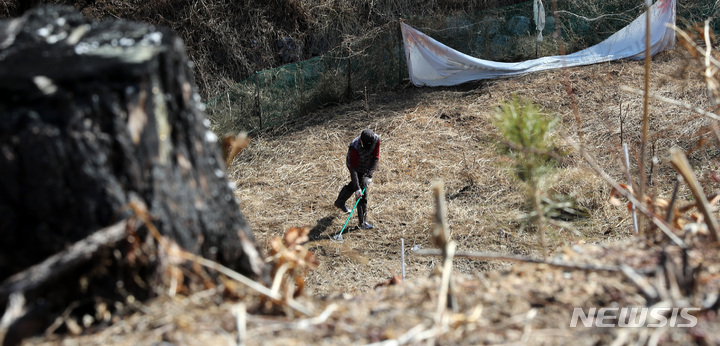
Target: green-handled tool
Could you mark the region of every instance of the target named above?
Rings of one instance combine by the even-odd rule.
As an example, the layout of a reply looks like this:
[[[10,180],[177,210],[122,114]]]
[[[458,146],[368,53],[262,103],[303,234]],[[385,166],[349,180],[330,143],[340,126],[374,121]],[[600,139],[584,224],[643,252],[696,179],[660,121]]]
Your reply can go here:
[[[366,185],[361,192],[361,197],[356,200],[355,204],[348,217],[340,233],[333,236],[330,238],[335,242],[342,243],[343,241],[342,234],[348,223],[361,198],[365,191],[367,187]]]

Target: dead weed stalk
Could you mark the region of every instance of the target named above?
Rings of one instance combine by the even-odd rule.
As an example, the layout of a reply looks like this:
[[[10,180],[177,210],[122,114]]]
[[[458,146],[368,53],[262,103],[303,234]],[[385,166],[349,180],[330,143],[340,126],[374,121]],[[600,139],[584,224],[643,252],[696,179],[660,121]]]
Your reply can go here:
[[[256,291],[266,297],[277,303],[283,303],[294,310],[308,316],[312,314],[311,310],[294,300],[292,296],[282,295],[276,290],[272,290],[253,280],[231,269],[220,264],[184,250],[167,238],[162,236],[159,231],[152,222],[151,217],[144,204],[135,202],[129,205],[131,209],[135,212],[135,216],[141,220],[147,228],[154,239],[159,244],[158,251],[164,251],[169,258],[168,275],[171,279],[171,287],[176,287],[183,282],[182,271],[175,267],[185,261],[189,261],[220,273]],[[289,256],[280,256],[286,260]],[[290,258],[290,261],[300,259]],[[171,292],[171,297],[175,292]]]

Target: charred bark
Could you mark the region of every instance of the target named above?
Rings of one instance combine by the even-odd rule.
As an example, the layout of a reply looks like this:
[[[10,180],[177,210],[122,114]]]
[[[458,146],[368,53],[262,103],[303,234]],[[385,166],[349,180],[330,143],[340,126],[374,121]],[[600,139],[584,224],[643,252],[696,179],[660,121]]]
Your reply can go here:
[[[221,263],[251,277],[266,279],[267,273],[261,253],[228,185],[216,137],[208,128],[182,41],[171,30],[129,21],[91,21],[72,8],[50,6],[33,9],[19,18],[0,22],[0,282],[86,238],[95,231],[132,216],[131,199],[136,198],[146,205],[155,225],[163,235],[172,239],[185,249]]]

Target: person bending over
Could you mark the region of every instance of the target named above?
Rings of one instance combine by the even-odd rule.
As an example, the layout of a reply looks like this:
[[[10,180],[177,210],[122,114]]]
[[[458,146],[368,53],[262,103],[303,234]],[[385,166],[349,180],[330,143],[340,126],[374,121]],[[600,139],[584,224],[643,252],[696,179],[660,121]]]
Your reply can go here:
[[[346,213],[351,212],[344,203],[354,194],[356,199],[360,199],[356,206],[359,224],[358,227],[362,229],[372,229],[375,227],[368,222],[367,216],[368,186],[371,184],[373,175],[377,167],[380,155],[380,137],[369,129],[364,129],[361,134],[350,142],[346,158],[346,165],[350,174],[350,182],[341,189],[334,205]]]

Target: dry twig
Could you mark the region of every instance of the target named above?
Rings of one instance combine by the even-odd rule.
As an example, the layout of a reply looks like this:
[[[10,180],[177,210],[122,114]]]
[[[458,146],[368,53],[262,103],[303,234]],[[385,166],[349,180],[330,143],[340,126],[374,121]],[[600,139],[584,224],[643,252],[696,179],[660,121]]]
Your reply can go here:
[[[717,243],[720,239],[717,220],[713,214],[707,198],[702,189],[686,157],[680,149],[675,147],[670,149],[671,161],[676,170],[680,173],[689,186],[696,200],[698,201],[697,206],[703,214],[713,240]]]
[[[171,247],[175,250],[170,254],[196,263],[225,275],[270,298],[277,301],[283,301],[283,297],[277,292],[275,292],[259,283],[233,270],[218,263],[186,251],[177,247]],[[150,219],[150,215],[142,204],[131,203],[130,206],[144,223],[159,244],[167,251],[171,248],[167,240],[159,232]],[[311,315],[312,311],[289,297],[286,302],[289,307],[305,315]]]
[[[694,107],[688,104],[674,99],[651,93],[650,97],[656,100],[669,104],[681,107],[687,110],[689,110],[697,113],[711,119],[720,121],[720,116],[714,113],[710,112],[698,107]],[[632,93],[640,96],[643,92],[641,90],[627,86],[620,86],[621,90]]]
[[[598,271],[613,272],[621,272],[623,268],[611,266],[596,266],[584,264],[569,263],[554,260],[550,261],[521,256],[498,254],[483,252],[478,252],[458,251],[454,253],[454,257],[463,258],[467,258],[479,260],[496,260],[512,262],[528,263],[543,264],[555,267],[571,270]],[[442,251],[435,249],[420,249],[413,252],[417,255],[424,256],[435,256],[442,255]]]
[[[440,181],[436,181],[432,187],[436,205],[435,222],[433,229],[433,243],[441,248],[444,265],[443,263],[442,281],[439,296],[438,307],[435,320],[437,324],[442,320],[442,316],[448,304],[455,312],[457,309],[457,303],[453,290],[451,277],[453,256],[455,251],[456,243],[450,239],[450,234],[447,223],[444,188],[444,184]]]
[[[685,242],[672,232],[672,231],[664,221],[660,219],[643,204],[630,192],[619,184],[602,169],[591,155],[586,150],[570,137],[565,136],[567,143],[573,147],[580,154],[596,173],[619,193],[630,200],[637,208],[642,213],[664,233],[669,239],[682,248],[687,248]]]
[[[266,326],[259,328],[253,329],[253,335],[256,336],[260,334],[270,333],[281,330],[308,330],[312,327],[325,323],[333,313],[338,310],[338,304],[330,304],[318,316],[293,322],[269,322]]]

